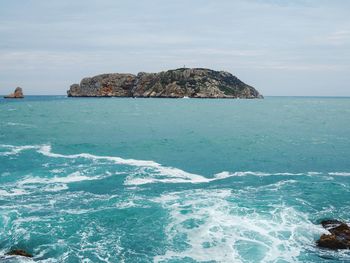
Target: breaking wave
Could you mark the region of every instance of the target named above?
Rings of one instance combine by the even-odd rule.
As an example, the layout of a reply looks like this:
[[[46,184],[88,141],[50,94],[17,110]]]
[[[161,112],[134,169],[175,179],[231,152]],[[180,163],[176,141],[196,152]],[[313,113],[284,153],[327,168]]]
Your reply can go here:
[[[202,183],[207,183],[219,180],[223,180],[228,178],[235,177],[255,176],[259,177],[276,176],[350,176],[350,172],[335,172],[323,173],[311,171],[304,173],[293,173],[287,172],[271,173],[256,171],[245,171],[231,172],[225,171],[215,174],[211,177],[206,177],[202,175],[187,172],[177,168],[164,166],[154,161],[128,159],[124,159],[120,157],[110,156],[102,156],[85,153],[74,154],[66,155],[52,152],[52,149],[50,145],[28,145],[24,146],[0,145],[5,151],[0,151],[0,156],[19,155],[22,151],[31,150],[35,150],[39,153],[47,157],[53,158],[74,159],[85,159],[95,161],[107,161],[119,165],[124,165],[138,168],[134,172],[130,172],[125,181],[125,185],[141,185],[155,183],[191,183],[195,184]],[[85,180],[98,180],[105,177],[97,176],[87,176],[79,174],[79,172],[75,172],[65,177],[55,177],[50,179],[30,178],[25,178],[24,183],[67,183]],[[59,173],[59,169],[54,169],[52,173]]]
[[[183,260],[190,258],[199,262],[232,262],[233,258],[237,262],[299,262],[298,257],[304,249],[312,249],[314,238],[324,232],[322,228],[312,223],[305,214],[289,206],[279,203],[272,203],[265,213],[260,213],[253,207],[239,205],[234,200],[238,198],[244,198],[244,193],[234,193],[230,190],[223,189],[217,190],[204,190],[200,189],[162,195],[154,201],[161,203],[165,209],[169,211],[170,218],[166,231],[170,247],[164,255],[154,257],[154,262],[167,262],[173,260]],[[175,245],[180,239],[185,245],[180,251]]]

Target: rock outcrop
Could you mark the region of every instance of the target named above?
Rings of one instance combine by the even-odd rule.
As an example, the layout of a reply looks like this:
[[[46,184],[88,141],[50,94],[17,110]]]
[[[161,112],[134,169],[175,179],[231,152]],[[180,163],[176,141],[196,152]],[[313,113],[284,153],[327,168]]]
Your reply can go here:
[[[330,232],[330,234],[323,234],[317,242],[317,245],[320,247],[326,248],[334,250],[343,249],[350,249],[350,227],[346,224],[340,221],[336,220],[325,220],[321,222],[322,226]]]
[[[6,96],[3,97],[5,98],[24,98],[24,97],[22,89],[23,88],[17,87],[14,92],[15,93],[12,93]]]
[[[69,97],[149,97],[180,98],[186,97],[195,98],[263,98],[256,89],[242,82],[238,78],[227,72],[198,68],[182,68],[178,69],[157,73],[138,73],[137,75],[116,73],[112,74],[104,74],[89,78],[84,78],[80,84],[73,84],[67,92]]]
[[[28,257],[30,258],[34,256],[30,254],[24,250],[20,249],[16,249],[12,250],[9,252],[5,254],[11,256],[17,256]]]

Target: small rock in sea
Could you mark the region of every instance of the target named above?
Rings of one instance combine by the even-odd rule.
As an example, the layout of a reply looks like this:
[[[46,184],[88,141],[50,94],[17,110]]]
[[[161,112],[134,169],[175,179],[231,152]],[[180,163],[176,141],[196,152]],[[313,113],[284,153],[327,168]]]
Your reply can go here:
[[[18,87],[17,87],[14,92],[15,93],[12,93],[6,96],[3,97],[5,98],[24,98],[23,92],[22,88]]]
[[[346,223],[336,220],[325,220],[321,222],[322,226],[330,232],[330,234],[323,234],[317,242],[317,245],[320,247],[326,248],[334,250],[343,249],[350,249],[350,228]]]
[[[28,253],[24,250],[20,249],[14,249],[9,252],[5,254],[7,255],[16,256],[30,257],[30,258],[34,256]]]

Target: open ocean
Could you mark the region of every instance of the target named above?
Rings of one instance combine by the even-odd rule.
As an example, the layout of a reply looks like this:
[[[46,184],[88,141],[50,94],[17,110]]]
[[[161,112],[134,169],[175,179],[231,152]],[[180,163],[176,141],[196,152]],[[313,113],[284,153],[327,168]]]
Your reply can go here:
[[[33,262],[192,262],[350,262],[350,251],[330,251],[317,248],[315,242],[325,230],[318,223],[324,218],[335,218],[349,222],[350,214],[350,98],[290,97],[268,97],[263,100],[88,98],[67,98],[63,96],[34,96],[19,100],[0,100],[0,262],[31,262],[30,258],[6,259],[4,254],[13,248],[23,248],[34,255]]]

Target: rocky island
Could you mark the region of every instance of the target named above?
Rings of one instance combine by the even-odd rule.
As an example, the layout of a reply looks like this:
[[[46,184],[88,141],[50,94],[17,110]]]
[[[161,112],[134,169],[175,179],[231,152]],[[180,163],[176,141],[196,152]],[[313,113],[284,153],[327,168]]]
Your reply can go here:
[[[263,97],[256,89],[246,84],[228,72],[222,71],[217,71],[201,68],[180,68],[178,69],[165,71],[157,73],[147,73],[141,72],[136,75],[115,73],[98,75],[90,78],[85,78],[81,80],[80,84],[73,84],[67,92],[68,97],[146,97],[169,98],[182,98],[186,97],[193,98],[243,98],[250,99]]]
[[[4,98],[9,99],[25,98],[24,97],[22,88],[18,87],[17,87],[14,92],[15,93],[12,93],[6,96],[4,96]]]

